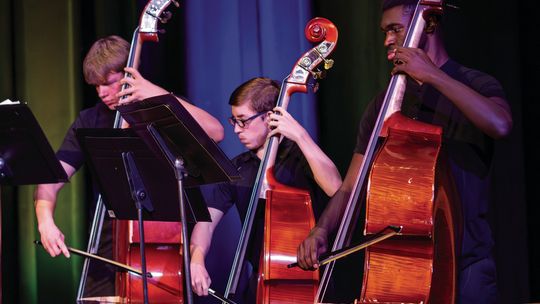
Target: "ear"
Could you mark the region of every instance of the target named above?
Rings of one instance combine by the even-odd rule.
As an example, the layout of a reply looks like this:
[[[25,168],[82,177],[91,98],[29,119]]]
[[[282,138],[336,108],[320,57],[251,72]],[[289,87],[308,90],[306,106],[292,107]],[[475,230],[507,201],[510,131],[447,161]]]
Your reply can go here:
[[[270,118],[270,115],[274,112],[272,111],[267,111],[266,115],[262,117],[264,118],[263,119],[267,122],[269,122]]]

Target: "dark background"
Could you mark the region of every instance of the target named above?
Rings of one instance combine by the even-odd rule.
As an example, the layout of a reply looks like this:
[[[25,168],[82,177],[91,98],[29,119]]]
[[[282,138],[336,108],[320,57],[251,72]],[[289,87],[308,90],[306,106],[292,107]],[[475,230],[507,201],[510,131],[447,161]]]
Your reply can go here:
[[[484,71],[496,77],[505,89],[513,112],[514,128],[509,137],[498,142],[494,165],[493,203],[490,215],[496,244],[495,253],[498,269],[498,281],[501,303],[517,303],[540,301],[540,266],[535,257],[539,256],[540,242],[535,229],[536,220],[540,215],[539,200],[535,198],[538,147],[536,140],[539,95],[538,90],[540,63],[540,23],[535,0],[510,1],[494,0],[459,1],[460,10],[447,10],[445,25],[447,47],[452,58],[469,67]],[[314,15],[328,18],[336,24],[340,32],[339,45],[333,57],[336,63],[330,75],[322,84],[318,96],[320,132],[319,141],[321,146],[336,163],[341,172],[345,173],[352,154],[358,120],[370,97],[382,89],[389,78],[389,68],[378,68],[385,59],[381,46],[383,36],[378,27],[379,14],[364,11],[374,6],[363,1],[351,0],[332,1],[314,0],[313,5]],[[111,33],[130,38],[133,25],[137,23],[138,11],[145,1],[136,4],[132,1],[82,1],[77,5],[80,17],[74,26],[81,32],[76,44],[79,49],[79,63],[95,39]],[[175,92],[184,92],[188,75],[183,74],[184,43],[182,31],[184,18],[182,9],[178,9],[167,27],[167,35],[163,35],[159,46],[145,45],[141,70],[147,78]],[[36,291],[41,299],[48,299],[48,288],[27,289],[26,278],[19,272],[20,264],[26,263],[19,253],[22,249],[16,237],[21,233],[21,219],[13,209],[4,206],[2,210],[3,253],[2,260],[3,293],[5,303],[17,303],[18,295]],[[0,97],[2,99],[15,95],[21,85],[14,66],[3,73],[2,87],[11,93]],[[2,22],[7,22],[9,31],[2,31],[2,38],[16,40],[19,30],[16,26],[25,20],[13,18]],[[81,76],[80,85],[85,107],[93,105],[96,98],[94,88],[84,85]],[[2,188],[3,201],[17,202],[17,189]],[[3,0],[2,8],[12,12],[17,17],[17,1]],[[16,53],[23,50],[15,50],[1,58],[16,61]],[[376,62],[365,62],[365,57],[378,58]]]

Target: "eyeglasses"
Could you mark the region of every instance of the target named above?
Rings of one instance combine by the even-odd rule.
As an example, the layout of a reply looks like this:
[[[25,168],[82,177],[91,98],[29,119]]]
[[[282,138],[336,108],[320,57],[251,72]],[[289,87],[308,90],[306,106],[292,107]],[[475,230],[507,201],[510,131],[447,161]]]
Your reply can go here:
[[[241,128],[246,128],[249,124],[249,122],[258,117],[266,113],[267,112],[260,112],[256,114],[245,119],[237,119],[233,116],[229,117],[228,120],[230,124],[234,127],[236,125],[237,125]]]

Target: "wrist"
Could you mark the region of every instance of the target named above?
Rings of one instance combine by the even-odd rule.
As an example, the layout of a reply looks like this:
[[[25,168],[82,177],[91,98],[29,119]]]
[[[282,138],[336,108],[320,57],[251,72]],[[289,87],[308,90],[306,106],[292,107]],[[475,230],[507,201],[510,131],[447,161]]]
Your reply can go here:
[[[311,137],[307,131],[303,128],[300,128],[299,132],[297,133],[296,134],[296,139],[295,141],[300,148],[308,148],[310,147],[310,143],[314,141],[312,139]]]
[[[198,246],[191,246],[191,263],[196,264],[203,265],[204,267],[205,263],[205,252],[203,249]]]
[[[446,73],[439,69],[435,69],[432,73],[428,73],[426,78],[424,82],[433,86],[437,86],[437,84],[443,81],[447,75]]]
[[[46,225],[54,222],[53,209],[47,204],[43,204],[42,201],[37,201],[35,205],[36,218],[37,218],[38,223],[38,227],[42,225]]]
[[[311,230],[310,234],[313,235],[317,235],[322,236],[326,238],[328,234],[328,230],[325,228],[317,226],[316,226]]]
[[[192,255],[191,258],[190,263],[193,264],[200,265],[204,267],[205,267],[205,259],[206,258],[195,255]]]

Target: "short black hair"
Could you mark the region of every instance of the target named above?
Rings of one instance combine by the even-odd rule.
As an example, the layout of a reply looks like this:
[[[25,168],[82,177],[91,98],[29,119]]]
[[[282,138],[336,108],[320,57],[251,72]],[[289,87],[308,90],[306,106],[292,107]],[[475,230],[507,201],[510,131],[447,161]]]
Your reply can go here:
[[[240,106],[248,102],[251,109],[258,113],[272,110],[275,106],[280,93],[280,86],[277,81],[263,77],[256,77],[258,78],[253,78],[245,82],[233,91],[229,100],[229,105],[234,106]]]
[[[382,11],[386,11],[386,10],[396,6],[403,5],[415,5],[415,7],[418,3],[418,0],[383,0],[382,7]]]

